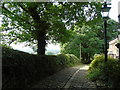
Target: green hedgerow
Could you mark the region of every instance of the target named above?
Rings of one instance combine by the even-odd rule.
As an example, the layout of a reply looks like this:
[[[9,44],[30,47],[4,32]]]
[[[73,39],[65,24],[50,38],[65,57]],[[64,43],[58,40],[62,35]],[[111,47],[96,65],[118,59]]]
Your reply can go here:
[[[95,82],[99,82],[97,83],[100,84],[106,87],[111,88],[120,88],[120,77],[119,79],[120,75],[120,61],[119,63],[116,59],[109,57],[108,56],[108,61],[106,62],[104,61],[104,57],[103,55],[99,55],[98,57],[97,55],[91,63],[90,66],[88,73],[89,71],[88,76],[88,78],[93,81]]]
[[[2,79],[2,87],[3,89],[8,88],[30,88],[37,84],[38,83],[45,78],[59,71],[64,68],[69,67],[73,65],[78,65],[80,63],[78,58],[75,56],[71,54],[67,54],[53,55],[35,55],[31,54],[16,50],[10,49],[11,48],[2,47]]]

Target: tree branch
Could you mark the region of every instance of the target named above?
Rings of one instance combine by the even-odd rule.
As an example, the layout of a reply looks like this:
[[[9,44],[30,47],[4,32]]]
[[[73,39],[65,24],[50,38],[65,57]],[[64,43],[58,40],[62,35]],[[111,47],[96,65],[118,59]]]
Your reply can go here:
[[[2,9],[3,9],[12,15],[13,15],[17,17],[23,21],[24,21],[28,24],[32,24],[19,16],[17,15],[16,15],[3,6],[2,5]],[[6,14],[6,16],[7,16],[7,15]]]
[[[21,3],[17,4],[26,12],[28,13],[28,10],[26,8],[25,9]]]

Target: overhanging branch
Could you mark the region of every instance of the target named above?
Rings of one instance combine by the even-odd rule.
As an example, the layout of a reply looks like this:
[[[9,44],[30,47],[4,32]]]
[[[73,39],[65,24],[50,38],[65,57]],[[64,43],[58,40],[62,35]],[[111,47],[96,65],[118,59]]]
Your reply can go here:
[[[22,20],[23,21],[24,21],[28,24],[32,24],[19,16],[13,13],[3,6],[2,5],[2,9],[3,9],[12,15],[13,15]],[[7,16],[7,15],[6,14],[6,16]]]
[[[21,3],[17,4],[26,12],[28,13],[28,10],[26,8],[25,9]]]

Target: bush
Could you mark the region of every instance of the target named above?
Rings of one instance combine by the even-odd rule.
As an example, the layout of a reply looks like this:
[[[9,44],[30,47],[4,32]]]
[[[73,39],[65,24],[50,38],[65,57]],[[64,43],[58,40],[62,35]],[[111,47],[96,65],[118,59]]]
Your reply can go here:
[[[1,44],[0,42],[0,46],[2,47],[11,48],[12,50],[12,47],[5,44]]]
[[[116,59],[109,57],[108,56],[108,60],[106,63],[104,60],[104,56],[102,55],[98,55],[100,56],[96,56],[94,60],[91,62],[88,75],[89,79],[95,82],[97,82],[97,84],[101,85],[108,88],[120,88],[119,84],[120,86],[120,64]]]
[[[11,49],[10,49],[3,47],[2,50],[2,82],[3,88],[31,88],[29,87],[33,86],[38,83],[43,79],[48,76],[53,74],[66,67],[70,66],[70,64],[78,64],[79,60],[73,55],[66,55],[62,54],[58,55],[35,55],[29,54],[24,52]],[[72,58],[67,58],[70,57]]]
[[[91,62],[90,67],[91,68],[96,68],[101,64],[105,62],[104,57],[104,55],[98,55],[96,56],[95,56],[93,61]],[[108,58],[108,62],[111,63],[115,63],[116,61],[116,59],[109,57]]]

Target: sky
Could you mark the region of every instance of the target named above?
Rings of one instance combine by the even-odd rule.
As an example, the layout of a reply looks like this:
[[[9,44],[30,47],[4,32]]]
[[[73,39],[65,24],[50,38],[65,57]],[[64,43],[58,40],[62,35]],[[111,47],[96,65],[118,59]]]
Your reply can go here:
[[[112,0],[111,7],[111,9],[109,15],[110,18],[115,20],[118,21],[118,3],[120,0]],[[20,44],[14,45],[16,44],[11,44],[11,45],[13,48],[14,49],[20,50],[26,52],[33,53],[33,50],[29,47],[25,47],[24,44]],[[47,44],[49,45],[45,48],[48,50],[60,50],[60,46],[58,43],[57,45],[53,44]],[[1,17],[0,19],[0,25],[1,23]],[[120,8],[119,9],[120,11]]]
[[[111,10],[110,10],[109,17],[115,20],[118,21],[118,10],[120,10],[120,8],[118,9],[118,3],[120,0],[112,0],[112,3],[111,3]],[[120,6],[119,6],[120,7]]]

